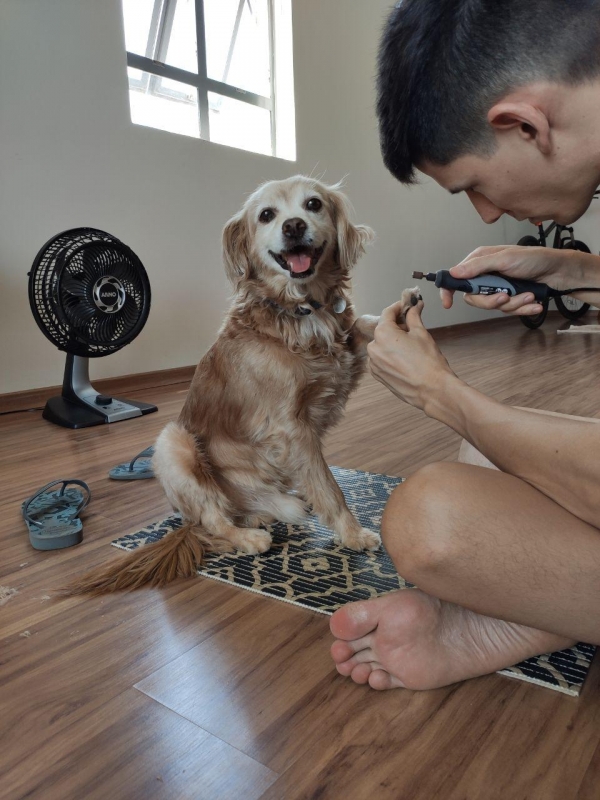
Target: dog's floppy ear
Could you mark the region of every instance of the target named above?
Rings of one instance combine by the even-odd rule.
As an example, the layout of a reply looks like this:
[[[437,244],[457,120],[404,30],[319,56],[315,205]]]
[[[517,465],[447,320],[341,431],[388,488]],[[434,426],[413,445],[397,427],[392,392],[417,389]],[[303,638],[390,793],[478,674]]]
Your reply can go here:
[[[356,264],[363,253],[366,245],[373,241],[375,235],[372,229],[364,225],[353,225],[350,221],[350,205],[345,195],[336,186],[330,188],[330,197],[332,202],[337,234],[337,246],[340,264],[345,270],[349,270]]]
[[[241,279],[248,276],[250,271],[250,243],[245,212],[241,212],[230,219],[223,230],[222,238],[223,248],[223,255],[226,274],[233,285],[237,286]]]

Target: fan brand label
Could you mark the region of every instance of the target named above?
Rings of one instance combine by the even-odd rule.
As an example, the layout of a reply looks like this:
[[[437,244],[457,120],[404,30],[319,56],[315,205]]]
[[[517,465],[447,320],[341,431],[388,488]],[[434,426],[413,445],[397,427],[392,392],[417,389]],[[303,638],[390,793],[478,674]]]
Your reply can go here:
[[[112,276],[103,276],[96,281],[93,290],[93,297],[95,305],[99,309],[105,314],[111,314],[118,313],[124,307],[126,300],[126,294],[123,286],[119,280]]]

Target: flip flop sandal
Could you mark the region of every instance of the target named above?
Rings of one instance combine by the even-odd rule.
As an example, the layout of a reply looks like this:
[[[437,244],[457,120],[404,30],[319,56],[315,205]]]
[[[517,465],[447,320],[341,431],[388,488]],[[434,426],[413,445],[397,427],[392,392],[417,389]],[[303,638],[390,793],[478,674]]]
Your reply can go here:
[[[88,504],[91,498],[91,493],[86,483],[76,479],[69,480],[65,479],[51,482],[22,503],[22,516],[28,528],[30,541],[34,548],[40,550],[49,550],[65,548],[81,543],[83,536],[82,524],[79,514]],[[54,486],[61,486],[60,490],[50,491]],[[81,487],[83,491],[78,488],[67,488],[67,486]]]
[[[150,446],[135,457],[132,461],[120,464],[111,469],[109,473],[110,478],[116,480],[135,480],[153,478],[155,473],[152,468],[151,459],[154,453],[154,447]]]

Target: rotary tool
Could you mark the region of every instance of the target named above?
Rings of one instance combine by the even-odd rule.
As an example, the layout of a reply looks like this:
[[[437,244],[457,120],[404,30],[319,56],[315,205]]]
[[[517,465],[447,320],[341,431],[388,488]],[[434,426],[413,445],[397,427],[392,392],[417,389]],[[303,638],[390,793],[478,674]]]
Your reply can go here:
[[[435,283],[436,287],[472,294],[491,295],[501,293],[513,296],[518,294],[529,293],[533,294],[536,301],[541,302],[575,292],[588,291],[600,291],[595,288],[580,288],[564,290],[553,289],[546,284],[527,280],[508,278],[496,273],[485,274],[468,279],[453,277],[448,270],[441,270],[435,273],[412,272],[412,277],[419,280],[424,279]]]

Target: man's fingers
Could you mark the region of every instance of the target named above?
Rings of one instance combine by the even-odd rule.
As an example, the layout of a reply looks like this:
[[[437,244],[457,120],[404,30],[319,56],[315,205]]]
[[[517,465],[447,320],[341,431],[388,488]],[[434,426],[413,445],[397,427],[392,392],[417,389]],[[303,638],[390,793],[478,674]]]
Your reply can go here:
[[[459,263],[462,264],[471,260],[496,254],[504,250],[508,247],[512,247],[509,245],[500,245],[496,246],[485,246],[479,247],[468,255]]]
[[[404,301],[399,300],[383,310],[380,316],[380,320],[379,325],[386,324],[397,324],[398,317],[404,313]]]
[[[465,260],[449,269],[452,277],[468,279],[491,272],[505,272],[512,266],[535,262],[538,257],[542,255],[548,258],[553,256],[548,256],[549,249],[540,247],[528,247],[512,245],[499,248],[479,248]]]
[[[536,315],[542,312],[543,308],[541,304],[537,303],[533,303],[522,306],[514,312],[515,315],[522,316]]]
[[[403,300],[399,300],[382,311],[378,327],[393,325],[403,330],[407,330],[406,325],[398,321],[399,317],[404,316],[406,319],[406,305]],[[424,305],[422,298],[417,305],[411,307],[409,311],[420,306],[419,315]],[[416,299],[413,295],[412,299]]]
[[[474,257],[455,266],[450,269],[450,274],[454,277],[468,279],[484,274],[501,271],[504,265],[504,261],[503,252],[496,254]]]
[[[443,308],[447,309],[451,308],[453,304],[453,300],[454,290],[450,290],[442,288],[440,290],[440,296]]]
[[[495,295],[479,295],[465,294],[464,299],[467,304],[477,308],[488,310],[500,309],[506,313],[514,313],[523,306],[535,303],[534,295],[530,293],[519,294],[513,297],[503,293]]]
[[[425,328],[422,319],[422,313],[424,306],[423,300],[419,300],[417,304],[409,308],[405,316],[406,324],[409,332],[412,330],[419,328]]]

